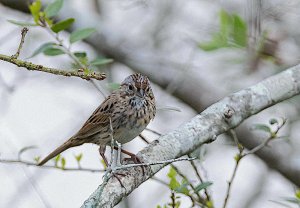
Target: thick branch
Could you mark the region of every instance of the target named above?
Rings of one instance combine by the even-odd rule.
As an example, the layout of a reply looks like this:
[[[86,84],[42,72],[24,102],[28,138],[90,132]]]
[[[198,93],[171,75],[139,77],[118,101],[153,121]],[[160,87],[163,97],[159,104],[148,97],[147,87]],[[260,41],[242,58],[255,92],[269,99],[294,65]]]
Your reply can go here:
[[[23,67],[29,69],[27,70],[31,70],[45,72],[57,75],[68,76],[72,76],[79,77],[86,80],[94,79],[101,80],[105,79],[105,77],[106,77],[104,73],[89,73],[87,74],[82,71],[79,70],[75,71],[65,70],[52,68],[41,66],[43,65],[37,65],[30,62],[29,62],[14,58],[14,56],[9,56],[0,54],[0,60],[2,60],[13,64],[18,66],[19,67]]]
[[[138,156],[146,162],[150,162],[177,158],[189,153],[205,143],[213,141],[217,136],[237,126],[248,117],[257,113],[277,103],[294,96],[300,94],[300,64],[277,75],[271,77],[249,88],[240,91],[229,96],[214,104],[188,122],[182,125],[177,129],[161,137],[139,152]],[[126,176],[121,178],[122,183],[126,189],[122,188],[117,180],[113,177],[106,185],[100,195],[99,188],[87,199],[82,207],[111,207],[115,205],[125,196],[129,194],[142,183],[148,179],[166,165],[149,166],[144,176],[140,168],[133,168],[125,172]]]

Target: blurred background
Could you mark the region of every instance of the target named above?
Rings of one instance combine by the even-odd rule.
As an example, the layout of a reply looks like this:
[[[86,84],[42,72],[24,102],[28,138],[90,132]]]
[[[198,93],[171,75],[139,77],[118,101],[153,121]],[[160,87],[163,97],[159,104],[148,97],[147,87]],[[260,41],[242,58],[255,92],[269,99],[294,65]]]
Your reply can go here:
[[[95,82],[102,92],[110,91],[128,75],[137,72],[147,75],[151,80],[159,110],[156,117],[148,127],[163,134],[177,128],[210,105],[229,94],[250,86],[299,62],[300,54],[300,1],[260,0],[239,1],[177,0],[65,0],[62,10],[58,14],[55,21],[73,17],[75,21],[70,30],[60,32],[60,38],[68,45],[69,32],[81,28],[92,27],[98,30],[85,40],[72,44],[72,51],[85,51],[90,59],[98,57],[113,59],[112,63],[97,66],[93,69],[107,73],[107,79]],[[0,61],[0,159],[17,159],[19,153],[24,147],[35,146],[36,148],[25,151],[21,157],[32,162],[37,155],[43,157],[75,133],[105,97],[91,82],[76,78],[65,77],[18,68],[14,65]],[[295,197],[295,193],[300,184],[300,157],[299,118],[300,100],[298,96],[274,106],[250,118],[237,129],[238,138],[244,146],[250,149],[258,145],[267,138],[266,132],[250,130],[254,124],[261,123],[268,125],[270,118],[288,118],[287,123],[279,134],[286,137],[274,141],[256,155],[251,155],[242,161],[235,179],[228,204],[229,208],[261,208],[300,207],[295,203],[289,203],[285,197]],[[59,169],[46,169],[16,164],[0,163],[0,207],[79,207],[102,181],[102,173],[97,173],[78,171],[63,171]],[[200,159],[195,162],[200,173],[206,180],[214,182],[208,189],[216,208],[222,207],[226,193],[227,183],[233,171],[235,162],[234,157],[239,151],[229,136],[221,134],[216,141],[201,148],[196,154]],[[16,0],[0,0],[0,54],[12,55],[15,53],[19,44],[21,27],[12,24],[6,20],[34,22],[28,11],[28,1]],[[31,54],[44,43],[56,40],[42,27],[30,27],[20,57],[34,63],[46,66],[67,69],[74,67],[73,60],[65,54],[54,56],[48,56],[42,53],[30,58]],[[170,188],[154,179],[144,183],[118,205],[119,208],[157,207],[170,203]],[[66,161],[66,167],[79,167],[73,155],[84,154],[80,163],[82,168],[103,169],[96,145],[86,144],[66,151],[62,155]],[[195,185],[199,182],[189,162],[181,162],[175,164]],[[137,138],[123,147],[135,153],[147,146],[141,139]],[[169,184],[169,166],[158,173],[156,177]],[[182,194],[178,194],[183,208],[192,206],[190,199]],[[158,135],[144,130],[143,135],[150,141],[156,139]],[[41,1],[46,4],[53,1]]]

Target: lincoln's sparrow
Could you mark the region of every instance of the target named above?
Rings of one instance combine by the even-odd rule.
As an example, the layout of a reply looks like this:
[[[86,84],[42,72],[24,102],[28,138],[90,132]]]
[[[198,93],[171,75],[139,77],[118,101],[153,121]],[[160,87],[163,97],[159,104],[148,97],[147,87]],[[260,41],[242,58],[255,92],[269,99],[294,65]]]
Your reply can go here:
[[[105,162],[107,163],[107,161],[104,154],[106,145],[110,145],[111,139],[111,132],[113,132],[113,138],[117,141],[123,144],[130,141],[140,134],[154,117],[156,112],[155,99],[148,78],[140,74],[134,74],[127,77],[121,84],[119,89],[114,91],[111,95],[107,97],[104,101],[93,113],[83,126],[76,134],[55,150],[39,163],[38,165],[42,165],[52,158],[69,148],[81,145],[85,143],[92,143],[100,145],[99,151]],[[133,154],[123,150],[127,154],[134,156]]]

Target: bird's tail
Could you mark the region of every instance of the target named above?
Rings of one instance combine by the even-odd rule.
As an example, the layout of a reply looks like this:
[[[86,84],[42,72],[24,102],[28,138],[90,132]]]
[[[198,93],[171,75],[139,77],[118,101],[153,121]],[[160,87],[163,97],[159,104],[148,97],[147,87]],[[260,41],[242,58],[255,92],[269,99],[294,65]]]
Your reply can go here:
[[[40,162],[39,161],[38,166],[41,166],[51,159],[53,158],[62,152],[72,147],[78,146],[82,144],[83,143],[79,143],[78,140],[72,137],[63,144],[56,149],[46,157]]]

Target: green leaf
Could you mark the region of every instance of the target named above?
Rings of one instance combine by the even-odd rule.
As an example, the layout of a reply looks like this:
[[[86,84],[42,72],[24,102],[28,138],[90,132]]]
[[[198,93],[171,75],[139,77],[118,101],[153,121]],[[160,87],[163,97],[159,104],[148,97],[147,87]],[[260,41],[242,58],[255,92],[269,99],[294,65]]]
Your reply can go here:
[[[108,64],[113,62],[113,59],[100,58],[96,58],[96,59],[90,62],[90,64],[94,66],[98,66]]]
[[[224,39],[228,40],[228,39],[230,35],[230,31],[232,22],[232,18],[225,10],[221,10],[219,14],[220,22],[220,30],[219,34],[223,36],[224,38]]]
[[[235,43],[236,44],[242,47],[246,47],[247,45],[247,27],[245,21],[242,19],[237,15],[233,15],[233,39]]]
[[[195,192],[197,193],[202,190],[205,189],[213,184],[213,182],[209,181],[205,182],[204,182],[200,184],[195,187]]]
[[[47,23],[49,27],[52,27],[53,24],[53,20],[50,19],[46,17],[44,19]]]
[[[213,34],[212,37],[211,41],[204,43],[199,43],[199,46],[202,50],[207,51],[211,51],[226,47],[246,47],[247,43],[247,26],[244,20],[240,17],[239,16],[234,14],[232,15],[225,11],[226,10],[221,10],[219,14],[219,31]]]
[[[235,161],[237,162],[243,157],[239,154],[236,154],[234,157]]]
[[[250,129],[255,130],[259,130],[267,132],[267,133],[271,133],[271,131],[270,127],[264,124],[254,124],[252,128]]]
[[[171,167],[170,168],[168,175],[167,175],[170,179],[176,177],[177,173],[175,169]]]
[[[213,208],[214,206],[213,207],[213,202],[211,201],[207,201],[206,204],[207,208]]]
[[[6,20],[9,22],[16,25],[25,27],[28,26],[39,26],[35,23],[25,22],[13,20]]]
[[[44,52],[45,50],[54,46],[55,44],[56,46],[56,44],[52,42],[47,42],[49,43],[45,43],[43,44],[33,52],[33,54],[29,57],[27,58],[31,58],[39,54]]]
[[[189,191],[187,187],[189,185],[187,181],[186,180],[182,180],[182,182],[180,186],[176,188],[175,189],[176,192],[184,194],[188,196],[189,196]]]
[[[297,190],[295,194],[296,198],[300,200],[300,189],[298,190]]]
[[[37,163],[39,163],[41,157],[40,156],[36,156],[35,158],[34,156],[34,161]]]
[[[83,29],[82,29],[72,32],[70,36],[70,43],[73,43],[79,41],[88,37],[97,30],[93,28],[85,28]]]
[[[105,170],[107,167],[104,160],[102,158],[100,161],[104,168]]]
[[[73,53],[82,64],[82,65],[86,65],[84,66],[88,65],[88,60],[87,53],[85,52],[78,51]],[[75,62],[71,65],[73,65],[73,68],[82,68],[81,65],[80,65],[76,62]]]
[[[43,52],[44,55],[51,56],[55,56],[65,54],[65,52],[60,48],[56,46],[51,46],[53,47],[46,48]]]
[[[38,24],[39,19],[40,17],[40,13],[42,6],[41,2],[42,1],[38,0],[29,5],[29,9],[34,19],[34,22]]]
[[[87,57],[87,53],[85,52],[74,52],[74,55],[78,58],[83,58]]]
[[[60,160],[60,156],[62,155],[58,154],[54,159],[55,163],[55,167],[59,166],[58,165],[58,161]]]
[[[81,161],[83,154],[81,153],[77,155],[75,155],[75,158],[78,163]]]
[[[176,178],[177,172],[171,167],[169,172],[168,175],[169,179],[170,177],[169,187],[170,189],[175,190],[176,190],[176,188],[180,187],[180,183],[178,182]]]
[[[66,161],[64,157],[62,157],[61,160],[61,169],[65,169]]]
[[[65,20],[64,20],[57,23],[52,26],[51,29],[53,32],[57,33],[68,28],[74,23],[75,19],[74,18],[70,18]]]
[[[63,5],[63,0],[55,0],[55,1],[47,6],[44,11],[46,15],[46,17],[50,18],[51,17],[56,16],[62,7]]]
[[[222,35],[218,34],[216,34],[212,37],[214,38],[210,41],[205,43],[200,43],[198,44],[199,48],[200,48],[205,51],[211,51],[225,47],[228,47],[229,46],[226,37],[225,39]]]

